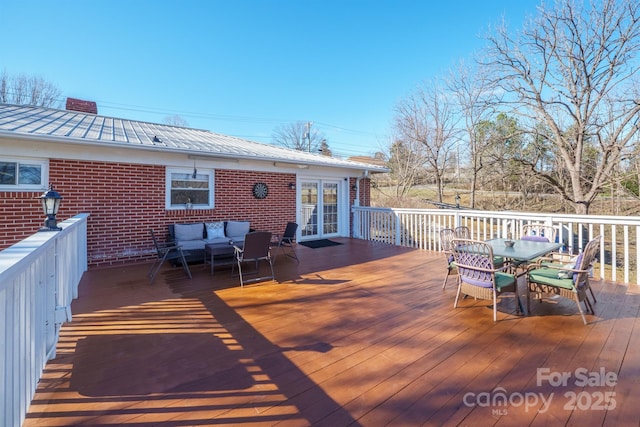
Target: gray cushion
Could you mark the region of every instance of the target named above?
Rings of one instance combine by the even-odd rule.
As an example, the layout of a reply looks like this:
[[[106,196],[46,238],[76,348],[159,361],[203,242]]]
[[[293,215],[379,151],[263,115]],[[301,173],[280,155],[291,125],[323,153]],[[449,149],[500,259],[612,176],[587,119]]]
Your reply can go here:
[[[244,236],[249,232],[250,228],[250,221],[227,221],[226,230],[225,232],[226,236],[234,240],[244,240]]]
[[[174,224],[175,239],[178,241],[199,240],[203,239],[204,225],[203,223],[197,223],[193,224]]]
[[[201,239],[196,239],[198,240],[177,240],[177,244],[181,246],[183,250],[183,251],[198,250],[204,249],[205,241]]]
[[[228,244],[230,239],[227,237],[219,237],[217,238],[208,238],[204,240],[203,241],[203,245],[202,245],[204,248],[204,244],[219,244],[221,243]]]

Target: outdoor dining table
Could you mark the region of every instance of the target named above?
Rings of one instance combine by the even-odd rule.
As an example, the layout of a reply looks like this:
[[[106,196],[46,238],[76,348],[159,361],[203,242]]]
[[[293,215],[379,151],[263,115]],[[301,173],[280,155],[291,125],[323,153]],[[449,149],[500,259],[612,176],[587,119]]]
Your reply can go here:
[[[485,241],[492,247],[493,255],[505,258],[505,262],[515,262],[519,264],[529,262],[537,258],[545,255],[562,247],[562,243],[534,241],[532,240],[516,240],[500,238],[492,239]],[[504,243],[508,240],[514,241],[513,246],[509,247]]]
[[[525,274],[526,270],[522,274],[517,274],[517,268],[525,265],[535,259],[555,251],[563,246],[561,243],[546,242],[531,240],[517,240],[500,238],[492,239],[485,241],[492,247],[493,255],[503,257],[505,264],[512,264],[514,274],[518,277]],[[504,242],[510,240],[514,242],[513,246],[507,246]],[[520,305],[521,313],[525,313],[518,297],[518,304]],[[529,288],[527,284],[527,292],[529,292]]]

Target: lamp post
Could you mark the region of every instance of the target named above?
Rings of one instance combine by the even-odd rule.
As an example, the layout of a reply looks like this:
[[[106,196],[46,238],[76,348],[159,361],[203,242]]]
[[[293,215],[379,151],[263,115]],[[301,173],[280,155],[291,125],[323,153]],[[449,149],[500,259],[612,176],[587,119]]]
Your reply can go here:
[[[44,225],[45,226],[38,231],[58,231],[62,230],[57,224],[56,216],[61,202],[63,198],[60,194],[53,189],[53,185],[50,185],[49,190],[44,193],[40,197],[44,213],[47,217],[45,220]]]

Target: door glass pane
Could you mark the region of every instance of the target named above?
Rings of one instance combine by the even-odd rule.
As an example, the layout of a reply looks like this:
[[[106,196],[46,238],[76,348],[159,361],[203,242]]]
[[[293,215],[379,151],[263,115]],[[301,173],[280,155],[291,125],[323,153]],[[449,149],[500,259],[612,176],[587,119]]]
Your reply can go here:
[[[318,234],[318,185],[314,182],[303,182],[301,188],[301,194],[302,219],[301,236],[314,236]]]
[[[338,183],[323,183],[323,234],[334,234],[338,232]]]

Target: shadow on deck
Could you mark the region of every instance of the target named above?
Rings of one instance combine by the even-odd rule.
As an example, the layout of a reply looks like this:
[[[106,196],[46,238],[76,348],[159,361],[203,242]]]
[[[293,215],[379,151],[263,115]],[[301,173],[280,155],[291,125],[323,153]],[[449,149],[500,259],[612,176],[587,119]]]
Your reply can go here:
[[[280,256],[275,265],[277,279],[240,288],[238,278],[231,277],[229,269],[219,269],[210,277],[208,266],[192,265],[193,280],[187,279],[181,269],[165,267],[151,286],[146,278],[148,264],[87,271],[82,280],[79,297],[73,304],[74,321],[63,326],[56,358],[48,363],[24,425],[177,426],[214,425],[458,425],[528,424],[638,425],[640,418],[633,398],[640,372],[639,293],[635,287],[596,281],[596,316],[588,316],[589,325],[583,325],[574,302],[555,299],[533,304],[531,316],[516,317],[514,299],[506,296],[499,304],[499,321],[494,323],[487,301],[464,300],[459,309],[453,309],[454,281],[443,291],[444,261],[440,254],[349,239],[335,239],[343,245],[316,249],[297,246],[300,263]],[[568,373],[566,384],[555,387],[540,372]],[[616,379],[605,384],[596,381],[602,373],[615,373]],[[580,373],[593,379],[582,386]],[[605,398],[616,406],[605,407]]]

